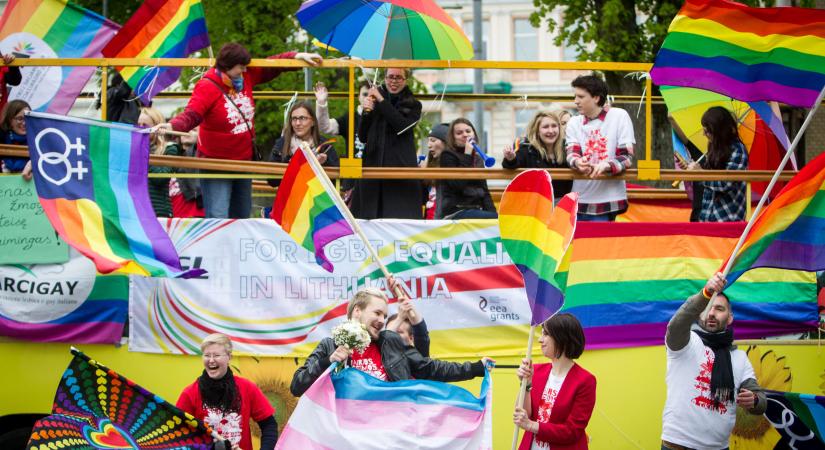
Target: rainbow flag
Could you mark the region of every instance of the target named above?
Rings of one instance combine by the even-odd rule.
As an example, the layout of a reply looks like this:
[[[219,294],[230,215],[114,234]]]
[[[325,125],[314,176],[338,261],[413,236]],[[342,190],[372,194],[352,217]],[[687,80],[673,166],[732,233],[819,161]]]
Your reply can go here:
[[[816,271],[825,269],[825,152],[803,167],[799,173],[795,175],[766,208],[760,212],[744,241],[739,253],[734,260],[727,277],[729,285],[736,281],[743,273],[753,268],[766,267],[797,270]]]
[[[755,8],[724,0],[687,0],[669,27],[669,32],[656,58],[651,74],[653,81],[659,85],[686,86],[709,90],[743,101],[776,101],[796,106],[811,108],[825,83],[825,10],[781,7],[771,8]]]
[[[101,50],[112,38],[120,27],[95,13],[64,0],[10,0],[6,6],[0,24],[0,52],[5,53],[15,53],[20,61],[24,58],[94,58],[102,56]],[[90,78],[97,69],[93,67],[42,67],[30,66],[22,68],[22,83],[11,90],[10,98],[25,100],[30,104],[33,110],[64,114],[68,112]]]
[[[27,118],[27,136],[33,168],[35,185],[43,210],[54,228],[68,244],[93,261],[99,273],[119,273],[149,276],[190,277],[202,275],[204,270],[183,271],[175,248],[156,217],[148,195],[149,135],[147,131],[124,125],[41,113],[31,113]]]
[[[820,450],[825,447],[825,397],[791,392],[765,391],[768,403],[764,416],[774,426],[780,437],[774,448],[792,448],[798,450]]]
[[[329,272],[333,272],[333,266],[324,253],[324,247],[329,243],[342,237],[354,234],[352,227],[344,217],[340,199],[320,165],[312,154],[304,148],[299,148],[290,161],[278,190],[270,217],[276,221],[296,242],[315,255],[317,263]]]
[[[209,46],[210,42],[208,34],[201,0],[145,0],[142,5],[102,51],[107,58],[184,58],[195,51]],[[117,67],[123,78],[131,87],[144,104],[149,104],[153,96],[175,82],[180,77],[181,67]]]
[[[384,382],[354,368],[333,372],[338,364],[333,364],[315,382],[300,399],[276,445],[275,449],[346,450],[374,448],[456,449],[492,450],[492,392],[489,374],[483,379],[479,398],[459,386],[427,380],[409,380],[394,382]]]
[[[213,449],[212,429],[206,424],[105,366],[91,359],[80,351],[72,349],[74,356],[60,380],[52,408],[52,414],[37,421],[34,426],[28,444],[25,448],[33,450],[62,448],[69,449],[177,449],[206,450]]]
[[[550,175],[544,170],[534,169],[525,171],[513,179],[504,191],[499,207],[499,225],[502,243],[511,259],[522,275],[528,300],[532,311],[531,325],[539,325],[563,307],[564,296],[555,279],[555,274],[559,263],[572,240],[576,224],[578,194],[570,193],[563,197],[555,209]]]
[[[667,323],[686,298],[700,292],[706,281],[728,255],[744,229],[744,223],[579,223],[568,253],[569,260],[561,264],[556,277],[565,292],[564,311],[575,314],[584,325],[588,348],[607,348],[663,344]],[[815,329],[818,320],[815,277],[813,273],[764,268],[749,272],[725,291],[733,303],[735,337],[739,339],[760,338]]]

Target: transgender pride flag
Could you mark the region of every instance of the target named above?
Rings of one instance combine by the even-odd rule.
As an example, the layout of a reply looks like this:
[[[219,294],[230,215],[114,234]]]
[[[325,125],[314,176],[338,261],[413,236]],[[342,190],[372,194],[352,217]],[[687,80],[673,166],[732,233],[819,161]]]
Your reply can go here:
[[[348,368],[333,374],[334,363],[302,396],[277,443],[276,449],[341,450],[354,450],[400,448],[466,450],[488,450],[492,448],[492,390],[488,373],[483,380],[479,398],[462,388],[444,383],[425,380],[409,380],[394,382],[384,382],[356,369]]]

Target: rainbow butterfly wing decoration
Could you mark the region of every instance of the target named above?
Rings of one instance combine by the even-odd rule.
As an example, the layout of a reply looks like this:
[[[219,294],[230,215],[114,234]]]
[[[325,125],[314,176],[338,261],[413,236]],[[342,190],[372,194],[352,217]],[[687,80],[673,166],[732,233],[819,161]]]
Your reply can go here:
[[[93,360],[81,352],[73,349],[74,357],[61,378],[54,401],[52,415],[39,420],[35,425],[26,448],[30,450],[61,449],[86,449],[90,448],[107,449],[168,449],[185,448],[195,450],[212,450],[212,430],[202,422],[124,377]]]

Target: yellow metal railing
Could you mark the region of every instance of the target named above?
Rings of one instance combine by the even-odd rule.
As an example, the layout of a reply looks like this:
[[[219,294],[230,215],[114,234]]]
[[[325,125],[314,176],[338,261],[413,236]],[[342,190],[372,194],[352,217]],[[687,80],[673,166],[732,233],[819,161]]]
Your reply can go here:
[[[494,69],[498,70],[517,69],[540,70],[594,70],[628,72],[648,72],[652,66],[648,63],[596,62],[541,62],[507,61],[381,60],[328,59],[315,69],[327,69],[344,68],[348,69],[349,87],[348,98],[349,120],[347,157],[341,159],[341,176],[349,178],[362,178],[363,172],[360,159],[354,158],[355,69],[359,68],[466,69]],[[152,59],[142,58],[98,58],[54,59],[44,58],[42,59],[18,59],[12,64],[19,66],[90,66],[105,69],[111,67],[131,66],[172,67],[210,67],[214,65],[214,58],[185,58],[181,59],[163,58]],[[645,80],[646,86],[644,99],[646,115],[645,120],[645,145],[644,158],[637,160],[638,171],[636,179],[643,180],[661,180],[660,163],[652,158],[652,86],[649,77]],[[249,66],[254,67],[293,67],[298,68],[311,67],[301,61],[286,59],[253,59]],[[101,117],[106,118],[106,108],[108,77],[108,70],[102,70],[101,81]]]

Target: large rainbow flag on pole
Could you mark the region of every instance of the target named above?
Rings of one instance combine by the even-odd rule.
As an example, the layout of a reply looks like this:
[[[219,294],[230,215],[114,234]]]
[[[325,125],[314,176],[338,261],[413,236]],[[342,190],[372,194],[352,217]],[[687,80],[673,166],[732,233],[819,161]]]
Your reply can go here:
[[[713,91],[743,101],[776,101],[796,106],[811,108],[825,83],[825,10],[783,7],[769,8],[755,8],[724,0],[687,0],[671,24],[666,38],[656,58],[651,74],[653,81],[658,85],[688,86]]]
[[[502,243],[513,262],[521,273],[524,280],[525,288],[532,313],[531,325],[539,325],[563,307],[564,296],[555,278],[556,271],[573,237],[575,229],[578,197],[576,193],[566,194],[555,208],[550,174],[543,170],[535,169],[523,172],[513,179],[505,190],[500,203],[499,222]]]
[[[573,242],[557,273],[557,279],[562,287],[566,286],[564,311],[576,315],[584,327],[588,348],[608,348],[662,344],[668,322],[687,297],[699,293],[708,278],[728,256],[743,231],[744,223],[583,223],[578,224]],[[815,275],[807,272],[760,268],[744,274],[737,283],[724,291],[734,303],[736,339],[760,338],[816,329],[818,319]]]
[[[346,208],[320,165],[309,150],[300,147],[290,161],[278,190],[273,206],[271,217],[300,245],[314,254],[317,262],[327,271],[332,272],[333,266],[324,253],[324,246],[339,238],[354,234],[353,228],[346,219],[341,209]]]
[[[210,42],[208,34],[201,0],[146,0],[117,34],[102,51],[105,56],[111,58],[184,58],[195,51],[209,46]],[[181,67],[132,67],[118,67],[118,71],[144,104],[149,104],[152,97],[174,83],[180,77]]]
[[[745,272],[753,268],[764,267],[811,271],[825,270],[825,152],[807,164],[780,192],[772,202],[759,215],[745,238],[738,254],[730,265],[730,269],[727,277],[729,285],[734,282]],[[725,268],[730,261],[726,261]]]
[[[460,387],[444,383],[426,380],[382,381],[354,368],[333,372],[338,364],[333,364],[315,382],[300,399],[276,445],[276,449],[345,450],[412,448],[423,450],[492,450],[492,392],[490,376],[486,373],[479,397]]]
[[[213,430],[206,424],[105,366],[93,360],[78,350],[72,349],[74,356],[60,380],[52,408],[52,414],[37,421],[34,426],[26,448],[31,450],[52,449],[174,449],[213,450]]]
[[[148,174],[149,140],[148,130],[140,130],[130,126],[42,113],[30,113],[26,118],[28,144],[33,167],[35,187],[46,215],[58,234],[71,246],[92,260],[100,273],[117,273],[167,277],[189,277],[204,274],[202,269],[183,271],[175,247],[157,219],[148,195]]]
[[[0,51],[5,54],[14,53],[20,62],[23,58],[93,58],[102,56],[101,50],[112,38],[120,27],[95,13],[63,0],[10,0],[6,6],[0,24]],[[64,114],[68,112],[90,78],[97,69],[93,67],[45,67],[29,66],[22,68],[22,83],[11,90],[10,98],[25,100],[30,104],[33,110]]]

